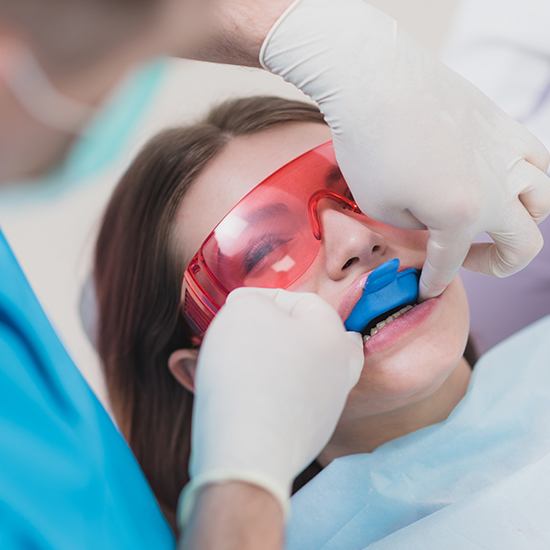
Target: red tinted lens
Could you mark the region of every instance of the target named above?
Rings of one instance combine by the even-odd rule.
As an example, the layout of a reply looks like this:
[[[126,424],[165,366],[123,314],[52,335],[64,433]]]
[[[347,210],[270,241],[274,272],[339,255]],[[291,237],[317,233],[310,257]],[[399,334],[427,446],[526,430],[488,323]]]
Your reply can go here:
[[[186,271],[185,280],[191,291],[191,299],[202,301],[200,305],[201,315],[214,314],[223,304],[228,293],[239,287],[288,288],[306,272],[319,252],[321,241],[315,237],[309,205],[311,197],[323,189],[346,197],[348,190],[337,166],[331,141],[316,148],[287,164],[257,186],[237,204],[208,237]],[[185,309],[186,315],[196,320],[196,316],[188,305]]]
[[[331,144],[325,144],[286,165],[255,188],[226,216],[205,242],[202,248],[204,260],[210,271],[228,291],[244,286],[252,286],[270,288],[286,288],[305,272],[319,252],[320,242],[313,234],[308,207],[309,198],[318,190],[326,188],[327,184],[336,185],[341,178],[335,178],[334,171],[336,164]]]

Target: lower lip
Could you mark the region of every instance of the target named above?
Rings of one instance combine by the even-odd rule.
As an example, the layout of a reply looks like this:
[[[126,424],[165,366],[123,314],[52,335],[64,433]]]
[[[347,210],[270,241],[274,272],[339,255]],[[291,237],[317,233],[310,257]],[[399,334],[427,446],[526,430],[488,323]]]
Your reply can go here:
[[[433,314],[434,310],[438,307],[441,296],[426,300],[381,329],[378,333],[371,337],[364,345],[364,352],[370,354],[386,350],[404,339],[407,335],[423,325],[428,318]]]

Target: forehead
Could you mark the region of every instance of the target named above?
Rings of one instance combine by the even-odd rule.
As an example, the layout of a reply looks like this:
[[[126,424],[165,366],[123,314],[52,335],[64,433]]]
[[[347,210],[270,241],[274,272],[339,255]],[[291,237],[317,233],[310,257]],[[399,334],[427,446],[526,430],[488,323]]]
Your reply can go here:
[[[330,139],[330,131],[325,125],[318,123],[289,123],[250,135],[234,138],[225,146],[221,153],[214,158],[197,178],[183,200],[177,214],[174,230],[174,240],[179,254],[187,263],[208,235],[221,220],[242,198],[265,178],[282,166],[303,153]]]

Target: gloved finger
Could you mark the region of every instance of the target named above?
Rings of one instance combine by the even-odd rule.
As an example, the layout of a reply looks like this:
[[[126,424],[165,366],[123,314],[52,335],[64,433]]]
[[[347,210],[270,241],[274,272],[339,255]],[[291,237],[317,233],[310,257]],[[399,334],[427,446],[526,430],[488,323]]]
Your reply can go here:
[[[226,305],[235,303],[237,301],[252,300],[256,301],[259,299],[269,300],[273,302],[282,291],[282,289],[249,287],[241,287],[231,291],[226,300]]]
[[[275,306],[282,312],[294,318],[309,317],[313,321],[317,321],[321,316],[322,322],[326,322],[327,315],[331,317],[335,316],[341,321],[336,311],[325,301],[321,297],[314,293],[308,292],[297,292],[280,289],[247,287],[243,287],[232,291],[228,297],[226,304],[234,304],[237,300],[242,303],[244,301],[250,301],[253,303],[258,303],[258,301],[267,300]]]
[[[472,238],[468,232],[460,232],[449,230],[431,230],[427,245],[427,254],[421,275],[419,287],[420,300],[436,297],[441,294],[457,274],[471,245]]]
[[[470,270],[502,278],[514,274],[527,266],[540,251],[544,243],[542,235],[537,225],[522,206],[518,204],[517,208],[524,211],[518,215],[514,216],[514,225],[503,231],[489,233],[495,243],[477,243],[472,246],[464,263],[464,267]]]
[[[511,144],[520,154],[521,158],[525,159],[545,173],[550,165],[550,153],[543,143],[521,123],[501,111],[500,113],[503,124],[501,135],[506,136],[512,139]]]
[[[543,172],[547,172],[550,165],[550,153],[543,143],[526,128],[521,125],[521,129],[523,132],[525,137],[524,138],[526,146],[524,156],[527,161]]]
[[[537,224],[547,218],[550,213],[550,177],[545,173],[529,162],[523,160],[515,165],[510,174],[511,184],[515,189],[519,190],[518,195],[523,205]]]
[[[373,205],[372,198],[370,201],[366,200],[366,209],[362,208],[361,204],[357,202],[358,206],[365,215],[376,221],[391,225],[403,229],[409,229],[413,230],[418,229],[426,229],[426,225],[421,221],[407,208],[389,208],[382,205],[378,206]]]
[[[349,364],[350,384],[349,389],[351,390],[358,382],[364,366],[364,350],[363,339],[360,333],[352,332],[346,332],[345,337],[350,341],[350,360]]]
[[[269,299],[279,310],[293,317],[303,314],[309,314],[308,312],[320,307],[324,308],[328,305],[316,294],[309,292],[297,292],[280,289],[267,289],[259,288],[254,290],[253,295],[256,299],[260,297]]]
[[[339,315],[335,309],[318,295],[310,292],[286,292],[277,296],[276,302],[281,307],[293,318],[299,319],[307,318],[309,322],[325,324],[329,321],[335,322],[335,326],[340,327],[344,330],[344,326]]]

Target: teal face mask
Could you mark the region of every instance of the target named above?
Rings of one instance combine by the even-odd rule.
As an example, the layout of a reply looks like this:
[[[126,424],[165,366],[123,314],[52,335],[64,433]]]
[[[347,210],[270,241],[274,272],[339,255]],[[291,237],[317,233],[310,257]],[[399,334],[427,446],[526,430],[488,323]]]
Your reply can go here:
[[[22,185],[7,186],[4,190],[0,190],[0,202],[2,209],[19,207],[27,203],[50,199],[61,193],[78,182],[90,181],[91,177],[104,169],[117,158],[128,141],[141,117],[151,103],[165,73],[167,62],[163,60],[157,60],[139,69],[126,79],[104,106],[91,120],[78,139],[62,164],[50,173],[35,181],[26,182]]]

